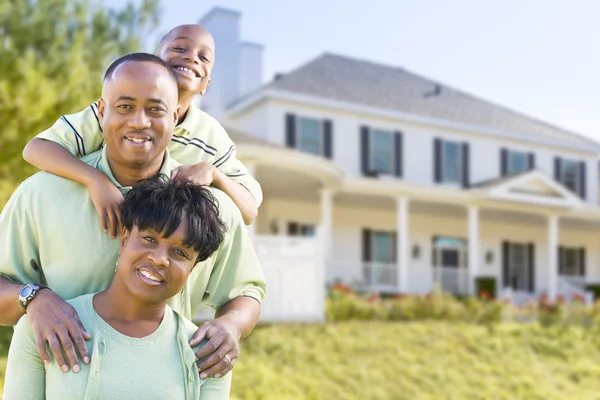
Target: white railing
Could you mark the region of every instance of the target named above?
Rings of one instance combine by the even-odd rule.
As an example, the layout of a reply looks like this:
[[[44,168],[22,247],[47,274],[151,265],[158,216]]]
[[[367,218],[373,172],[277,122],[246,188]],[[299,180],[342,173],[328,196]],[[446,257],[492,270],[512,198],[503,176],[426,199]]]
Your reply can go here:
[[[433,273],[433,279],[434,283],[438,283],[441,290],[445,292],[456,294],[468,294],[468,281],[469,277],[467,268],[442,267],[438,266],[432,267]]]
[[[392,263],[365,262],[336,260],[328,264],[327,273],[329,281],[340,280],[345,283],[351,284],[355,284],[362,287],[366,290],[381,292],[398,292],[398,286],[397,265]]]
[[[571,276],[559,275],[557,283],[558,282],[557,293],[562,295],[568,300],[572,300],[574,296],[582,296],[585,298],[586,294],[585,289],[585,285],[586,281],[584,276]]]
[[[262,266],[267,285],[267,294],[261,306],[260,322],[314,322],[323,321],[325,317],[325,286],[324,265],[320,243],[318,237],[302,237],[268,236],[254,235],[253,240],[255,252]],[[213,315],[208,307],[202,307],[194,318],[198,320],[212,319]]]

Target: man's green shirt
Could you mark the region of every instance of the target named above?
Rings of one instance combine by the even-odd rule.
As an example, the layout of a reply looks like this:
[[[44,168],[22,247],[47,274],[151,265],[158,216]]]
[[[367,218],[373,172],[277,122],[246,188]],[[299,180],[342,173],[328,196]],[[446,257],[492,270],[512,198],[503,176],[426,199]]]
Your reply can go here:
[[[119,248],[119,238],[112,239],[100,229],[99,217],[85,186],[46,172],[39,172],[22,183],[13,194],[0,215],[0,274],[16,282],[45,284],[64,299],[71,299],[81,295],[105,290],[112,281]],[[266,294],[266,282],[239,210],[233,202],[223,191],[210,187],[219,204],[219,216],[227,228],[223,242],[217,251],[207,260],[196,265],[189,277],[184,291],[170,300],[169,306],[190,320],[201,304],[208,305],[216,309],[238,296],[249,296],[261,302]],[[123,193],[131,189],[118,184],[112,174],[104,149],[80,158],[87,164],[105,173]],[[168,176],[172,170],[180,165],[166,153],[160,172]]]

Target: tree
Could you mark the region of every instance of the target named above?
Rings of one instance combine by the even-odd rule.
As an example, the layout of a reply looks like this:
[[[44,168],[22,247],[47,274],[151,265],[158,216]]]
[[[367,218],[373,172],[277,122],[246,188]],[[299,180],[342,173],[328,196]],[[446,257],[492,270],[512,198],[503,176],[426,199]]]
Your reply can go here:
[[[84,0],[5,0],[0,2],[0,94],[0,208],[4,204],[17,184],[37,170],[22,160],[22,151],[26,143],[35,135],[51,126],[61,115],[79,111],[97,99],[100,95],[102,74],[112,61],[122,55],[142,49],[142,40],[158,23],[158,0],[142,0],[138,7],[129,2],[121,9],[115,10]]]

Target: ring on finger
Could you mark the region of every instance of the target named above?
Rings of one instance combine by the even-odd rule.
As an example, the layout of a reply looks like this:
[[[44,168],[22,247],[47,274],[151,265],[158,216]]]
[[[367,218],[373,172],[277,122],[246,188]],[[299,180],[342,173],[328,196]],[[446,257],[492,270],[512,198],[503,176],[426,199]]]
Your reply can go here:
[[[231,359],[229,355],[227,354],[222,358],[226,359],[227,364],[230,364],[231,363]]]

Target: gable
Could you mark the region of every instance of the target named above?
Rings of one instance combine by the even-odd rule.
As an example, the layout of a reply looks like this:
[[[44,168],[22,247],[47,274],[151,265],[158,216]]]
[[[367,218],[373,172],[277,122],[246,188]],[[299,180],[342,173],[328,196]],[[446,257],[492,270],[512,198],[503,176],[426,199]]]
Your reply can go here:
[[[580,197],[575,194],[563,185],[538,170],[534,170],[523,174],[520,174],[512,178],[503,179],[500,183],[481,188],[485,194],[484,196],[494,200],[499,200],[565,208],[576,208],[581,207],[585,204]]]

